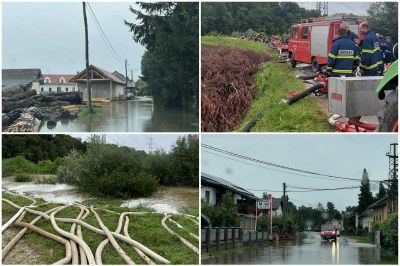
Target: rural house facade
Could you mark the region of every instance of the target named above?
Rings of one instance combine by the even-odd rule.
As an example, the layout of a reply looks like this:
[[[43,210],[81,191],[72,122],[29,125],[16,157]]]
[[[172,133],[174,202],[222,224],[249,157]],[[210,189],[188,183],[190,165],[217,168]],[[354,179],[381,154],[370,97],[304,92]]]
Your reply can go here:
[[[97,98],[112,100],[123,100],[126,98],[125,87],[125,81],[120,79],[115,75],[107,71],[96,66],[90,65],[89,69],[89,73],[90,83],[92,94],[92,99]],[[76,83],[79,91],[83,92],[83,100],[86,101],[88,100],[88,92],[86,80],[86,69],[85,69],[70,79],[70,82]]]
[[[74,77],[74,75],[58,74],[43,74],[43,84],[41,84],[40,88],[41,89],[37,92],[42,94],[46,93],[63,92],[72,92],[76,90],[77,90],[76,85],[75,83],[71,82],[70,83],[70,79]]]
[[[24,91],[33,90],[39,91],[40,85],[43,81],[43,77],[40,69],[2,69],[2,88],[5,89],[19,88],[23,88]]]
[[[206,202],[211,205],[215,205],[221,202],[224,194],[229,192],[232,194],[234,201],[238,206],[238,213],[241,218],[240,225],[244,231],[250,231],[255,229],[255,225],[256,219],[255,210],[256,202],[259,198],[252,193],[240,187],[235,185],[224,179],[204,173],[202,173],[201,180],[201,198]]]
[[[363,229],[367,228],[369,232],[371,229],[371,225],[373,221],[380,221],[380,222],[387,218],[389,213],[388,204],[388,196],[386,196],[382,198],[369,205],[365,211],[360,214],[360,221]]]

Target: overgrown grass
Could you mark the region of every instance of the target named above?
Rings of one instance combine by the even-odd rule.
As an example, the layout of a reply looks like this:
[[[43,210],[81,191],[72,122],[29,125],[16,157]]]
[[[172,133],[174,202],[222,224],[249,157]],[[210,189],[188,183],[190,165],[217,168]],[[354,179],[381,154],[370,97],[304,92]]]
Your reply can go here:
[[[30,182],[32,181],[32,177],[31,176],[26,174],[18,173],[15,177],[15,182]]]
[[[162,214],[147,214],[145,215],[130,216],[129,233],[131,237],[171,261],[172,264],[198,264],[198,256],[180,242],[178,238],[168,233],[161,225]],[[34,233],[29,230],[23,239],[26,244],[23,249],[33,249],[35,253],[34,258],[27,258],[25,253],[20,256],[21,260],[25,260],[27,264],[50,264],[66,256],[64,246]],[[84,202],[85,205],[94,205],[103,222],[111,231],[115,231],[118,223],[119,215],[102,210],[99,208],[105,208],[119,212],[130,211],[150,211],[149,209],[141,208],[134,208],[134,209],[119,207],[120,201],[107,199],[92,199]],[[82,227],[83,238],[92,250],[94,254],[97,247],[106,237],[92,232]],[[125,264],[123,260],[119,257],[112,246],[108,244],[102,254],[103,264]],[[132,247],[121,241],[117,240],[123,250],[138,264],[144,264],[144,262],[136,253]],[[76,218],[80,211],[78,207],[69,207],[57,214],[57,217]],[[21,206],[30,205],[31,201],[22,197],[12,195],[7,193],[3,193],[3,197],[8,199]],[[16,209],[8,204],[4,203],[2,209],[3,224],[16,213]],[[198,227],[189,225],[190,221],[185,221],[186,217],[174,216],[183,226],[187,225],[191,233],[198,234]],[[42,218],[36,225],[45,230],[58,235],[47,220]],[[92,212],[84,221],[99,228],[99,226]],[[60,205],[51,203],[36,208],[42,212]],[[72,224],[67,223],[57,222],[58,226],[64,230],[69,231]],[[27,213],[22,221],[29,222],[37,216]],[[36,206],[45,203],[42,199],[38,199]],[[13,225],[7,230],[16,229],[21,230]],[[3,238],[3,247],[9,239]]]
[[[81,106],[80,111],[78,113],[78,117],[82,118],[89,117],[100,117],[101,112],[100,112],[99,108],[102,108],[97,106],[92,106],[92,110],[90,110],[88,106]]]
[[[203,36],[202,35],[201,40],[202,45],[223,45],[246,50],[250,50],[259,53],[264,53],[270,55],[274,55],[274,54],[268,46],[264,43],[241,39],[231,37],[209,36]]]
[[[296,91],[300,92],[305,89],[304,85],[300,80],[296,79],[294,73],[288,65],[270,62],[262,66],[255,76],[255,87],[259,92],[258,98],[254,101],[237,130],[241,131],[259,112],[264,112],[264,116],[255,125],[251,130],[262,132],[268,131],[299,132],[318,132],[333,131],[327,122],[327,118],[318,105],[313,95],[302,99],[291,106],[279,103],[286,93]]]

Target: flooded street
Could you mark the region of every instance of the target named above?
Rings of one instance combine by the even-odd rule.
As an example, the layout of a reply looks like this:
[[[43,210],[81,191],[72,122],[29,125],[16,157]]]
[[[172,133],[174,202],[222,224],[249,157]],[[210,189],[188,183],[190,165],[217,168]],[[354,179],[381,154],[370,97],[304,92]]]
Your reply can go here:
[[[160,187],[159,190],[149,197],[145,198],[139,198],[124,200],[120,206],[133,208],[141,206],[154,209],[154,211],[162,213],[175,213],[183,211],[187,208],[198,209],[198,188],[180,187]],[[91,198],[88,195],[77,192],[77,187],[65,184],[36,184],[32,182],[27,182],[23,183],[19,182],[15,182],[7,178],[3,178],[2,184],[2,188],[19,194],[19,193],[38,198],[42,198],[44,201],[65,204],[73,203],[75,202],[80,203]]]
[[[337,243],[333,242],[322,241],[318,232],[302,232],[297,235],[295,240],[283,241],[269,245],[260,243],[238,249],[215,256],[206,257],[202,259],[202,264],[375,264],[388,263],[397,264],[395,256],[384,252],[379,248],[371,244],[357,243],[343,236],[338,239]]]
[[[156,107],[151,98],[141,97],[137,100],[129,101],[113,101],[100,107],[95,107],[99,113],[93,116],[79,117],[72,120],[67,119],[57,121],[57,125],[49,127],[44,123],[39,132],[154,132],[158,131],[163,132],[192,132],[198,130],[198,119],[197,115],[185,111]]]

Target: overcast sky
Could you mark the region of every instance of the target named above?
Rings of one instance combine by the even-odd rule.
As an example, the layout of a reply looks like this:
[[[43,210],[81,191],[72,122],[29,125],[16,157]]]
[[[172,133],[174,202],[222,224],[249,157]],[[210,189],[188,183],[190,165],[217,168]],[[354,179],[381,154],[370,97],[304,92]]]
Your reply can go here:
[[[337,134],[333,135],[321,134],[276,134],[261,135],[257,134],[233,135],[208,135],[202,135],[202,143],[244,155],[250,157],[295,168],[333,175],[361,179],[364,167],[368,171],[370,179],[380,180],[387,179],[388,173],[388,159],[385,155],[389,148],[389,144],[397,141],[397,135]],[[201,166],[203,172],[223,178],[237,185],[247,189],[263,189],[267,192],[273,190],[282,191],[282,182],[294,186],[317,188],[330,188],[361,185],[358,181],[330,180],[299,176],[278,172],[232,160],[212,154],[202,148],[202,159]],[[288,193],[290,199],[298,206],[303,205],[299,201],[316,205],[321,201],[325,206],[327,201],[332,201],[338,209],[342,210],[347,206],[357,204],[359,189],[350,190],[330,191],[306,193]],[[262,197],[262,192],[253,191],[255,195]],[[276,197],[280,197],[282,193],[271,193]],[[375,195],[378,187],[373,187]]]
[[[169,151],[171,147],[175,142],[178,137],[184,136],[187,134],[105,134],[107,143],[118,144],[116,145],[132,147],[136,149],[142,150],[149,151],[149,139],[151,136],[153,145],[153,150],[162,149],[166,151]],[[81,133],[83,134],[68,134],[76,138],[81,138],[79,139],[88,140],[92,134],[87,134]]]
[[[353,2],[349,1],[347,2],[328,2],[328,15],[332,15],[336,13],[352,13],[356,15],[366,16],[367,15],[367,11],[371,3],[367,2]],[[316,2],[298,2],[299,5],[307,9],[316,9]]]
[[[40,68],[45,74],[73,74],[85,68],[84,30],[82,4],[81,2],[67,3],[23,3],[2,3],[2,20],[3,26],[2,41],[2,48],[3,68]],[[136,6],[131,3],[106,3],[92,2],[91,6],[105,34],[118,54],[123,58],[128,60],[128,76],[132,68],[135,80],[140,74],[140,60],[146,48],[134,42],[127,26],[123,24],[123,19],[133,23],[135,17],[129,10],[129,5]],[[89,60],[92,64],[112,72],[116,70],[125,74],[124,59],[115,59],[98,32],[94,23],[87,10],[89,34]]]

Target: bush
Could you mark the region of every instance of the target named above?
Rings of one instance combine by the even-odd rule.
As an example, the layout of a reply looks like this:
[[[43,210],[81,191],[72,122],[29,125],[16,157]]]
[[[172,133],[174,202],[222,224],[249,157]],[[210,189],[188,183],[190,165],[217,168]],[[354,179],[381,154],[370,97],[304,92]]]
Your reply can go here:
[[[398,214],[396,211],[395,213],[391,213],[385,220],[381,222],[381,230],[383,238],[383,246],[390,248],[393,248],[396,252],[398,249]]]
[[[62,161],[58,167],[56,171],[57,181],[61,183],[71,184],[74,185],[78,185],[79,178],[81,173],[81,156],[76,150],[72,150]]]
[[[240,226],[240,218],[237,211],[237,205],[235,204],[231,193],[225,193],[223,196],[223,201],[219,204],[214,206],[206,203],[203,200],[202,205],[202,214],[206,215],[210,220],[213,227],[220,227],[222,226],[227,227]]]
[[[116,145],[97,143],[92,143],[88,145],[87,152],[81,157],[77,166],[78,178],[77,183],[83,190],[97,194],[97,193],[126,198],[130,196],[150,196],[157,188],[157,181],[155,177],[146,171],[145,165],[147,156],[144,152],[134,150],[136,149],[125,147],[119,147]],[[65,172],[66,176],[71,173]],[[71,171],[73,174],[75,171]]]
[[[15,177],[15,182],[30,182],[32,181],[32,177],[29,175],[18,173]]]
[[[18,156],[12,158],[4,159],[2,162],[2,173],[3,177],[12,175],[20,173],[35,173],[35,164],[27,160],[22,156]]]

